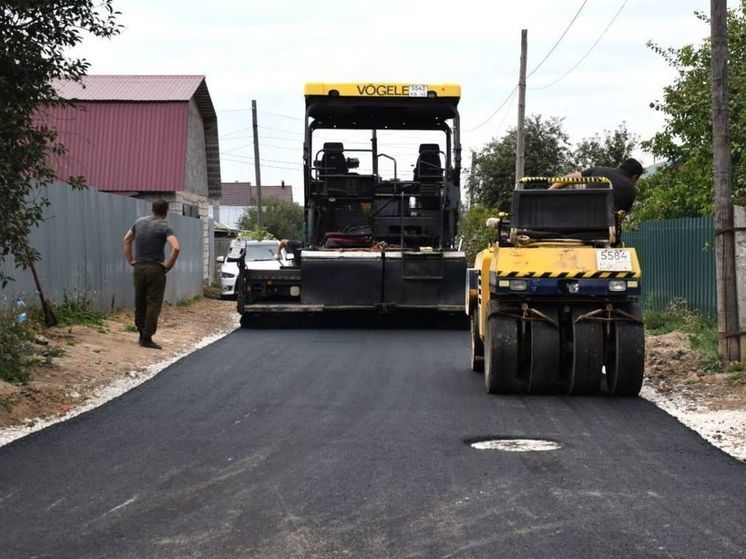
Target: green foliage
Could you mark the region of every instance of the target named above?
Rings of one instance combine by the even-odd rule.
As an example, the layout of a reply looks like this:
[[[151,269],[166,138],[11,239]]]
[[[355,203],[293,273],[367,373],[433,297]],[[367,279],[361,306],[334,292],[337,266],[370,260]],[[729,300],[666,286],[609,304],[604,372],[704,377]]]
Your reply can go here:
[[[707,39],[698,45],[685,45],[679,48],[665,48],[649,41],[648,46],[662,57],[678,74],[674,82],[664,88],[662,98],[651,103],[651,107],[665,115],[665,124],[662,130],[642,143],[642,147],[661,160],[674,163],[649,178],[640,181],[641,196],[636,211],[636,219],[656,219],[713,215],[713,169],[711,105],[711,44]],[[728,75],[733,188],[736,203],[746,204],[746,2],[742,1],[738,7],[729,11],[728,24],[729,66]],[[708,16],[697,13],[699,19],[707,24]]]
[[[47,200],[42,196],[32,196],[35,184],[44,185],[57,178],[47,163],[49,155],[64,155],[64,148],[57,140],[53,124],[45,121],[43,109],[69,103],[59,98],[52,85],[52,80],[61,78],[79,81],[90,66],[86,61],[70,55],[73,48],[81,42],[84,34],[108,38],[120,31],[115,19],[118,14],[112,7],[113,0],[103,0],[95,4],[89,0],[65,0],[57,2],[5,2],[0,13],[0,28],[3,32],[0,53],[0,192],[0,216],[0,263],[11,254],[20,266],[27,267],[29,259],[36,260],[40,256],[28,245],[28,234],[42,219]],[[85,183],[82,177],[65,178],[76,187]],[[5,286],[9,278],[0,273],[0,287]]]
[[[35,358],[33,344],[35,335],[32,327],[28,322],[18,323],[12,313],[0,313],[0,380],[18,384],[25,383],[29,378],[29,369]]]
[[[494,138],[477,154],[466,184],[467,190],[474,193],[475,201],[480,204],[503,211],[509,210],[515,183],[516,128],[512,128],[500,139]],[[568,136],[562,126],[562,119],[555,117],[544,118],[540,115],[531,115],[525,121],[525,176],[552,176],[566,173],[572,170],[572,160]]]
[[[61,324],[70,325],[80,325],[95,326],[99,327],[103,326],[105,315],[101,312],[92,308],[89,300],[83,295],[72,297],[65,294],[63,298],[63,303],[54,309],[54,313]]]
[[[576,147],[572,156],[575,170],[580,170],[594,166],[616,167],[626,159],[630,157],[638,142],[638,136],[628,130],[624,121],[614,131],[604,130],[602,134],[596,134],[580,142]]]
[[[124,326],[123,331],[126,332],[130,333],[137,332],[137,327],[131,324],[129,324]]]
[[[478,204],[472,206],[462,214],[458,222],[459,234],[462,240],[462,249],[466,254],[467,262],[470,266],[474,261],[476,254],[486,248],[491,243],[495,243],[497,232],[493,229],[486,227],[486,220],[490,217],[495,217],[498,211]]]
[[[12,411],[13,404],[10,400],[6,398],[0,397],[0,408],[4,410],[9,413]]]
[[[291,239],[303,239],[304,209],[297,204],[278,199],[270,198],[263,202],[263,228],[259,228],[258,221],[258,213],[256,208],[248,208],[239,222],[239,229],[251,231],[256,235],[264,235],[257,240],[264,238]]]
[[[722,365],[720,361],[718,350],[718,339],[717,322],[715,318],[699,316],[688,309],[685,301],[673,301],[664,311],[645,311],[644,316],[644,323],[648,334],[657,335],[668,333],[674,331],[681,331],[688,334],[691,349],[697,354],[699,367],[706,373],[713,374],[722,371]]]

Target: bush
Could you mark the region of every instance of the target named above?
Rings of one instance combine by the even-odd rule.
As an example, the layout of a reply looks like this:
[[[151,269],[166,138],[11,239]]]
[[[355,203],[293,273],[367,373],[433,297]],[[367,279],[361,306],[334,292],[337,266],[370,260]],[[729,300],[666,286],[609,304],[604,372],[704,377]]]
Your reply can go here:
[[[29,369],[37,360],[33,345],[35,334],[32,327],[28,322],[18,323],[10,312],[0,313],[0,380],[18,384],[27,382],[29,378]]]
[[[685,300],[675,300],[662,311],[645,311],[644,316],[645,327],[649,334],[658,335],[674,331],[681,331],[688,334],[691,349],[698,355],[698,363],[704,373],[711,374],[722,372],[722,365],[718,351],[718,332],[716,319],[699,315],[688,309]]]
[[[72,297],[65,294],[63,298],[63,303],[54,309],[55,314],[59,322],[66,325],[76,325],[103,326],[105,315],[101,312],[92,308],[90,300],[83,295]]]

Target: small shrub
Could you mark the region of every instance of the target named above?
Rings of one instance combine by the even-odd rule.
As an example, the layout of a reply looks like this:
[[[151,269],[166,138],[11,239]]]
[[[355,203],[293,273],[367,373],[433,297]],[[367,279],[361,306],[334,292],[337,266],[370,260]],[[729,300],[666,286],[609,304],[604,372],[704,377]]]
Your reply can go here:
[[[74,325],[103,326],[105,315],[101,312],[92,308],[91,303],[85,296],[71,297],[65,294],[63,298],[63,303],[55,308],[55,313],[60,323],[67,325]]]
[[[13,404],[10,400],[6,398],[0,397],[0,408],[4,409],[6,412],[10,413],[12,410]]]
[[[0,318],[0,379],[11,383],[20,384],[27,382],[29,378],[29,367],[33,364],[35,356],[33,342],[35,335],[33,328],[29,322],[18,323],[12,313],[1,313]]]

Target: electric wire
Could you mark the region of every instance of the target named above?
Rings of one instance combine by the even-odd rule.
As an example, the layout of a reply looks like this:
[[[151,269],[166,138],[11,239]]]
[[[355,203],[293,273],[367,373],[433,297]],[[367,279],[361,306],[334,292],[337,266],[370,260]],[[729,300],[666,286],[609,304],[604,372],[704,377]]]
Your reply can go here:
[[[529,87],[529,89],[536,90],[546,89],[560,82],[578,67],[596,47],[616,20],[629,0],[623,0],[620,6],[606,27],[587,51],[573,66],[557,79],[545,85],[534,87]]]
[[[555,43],[540,62],[527,74],[527,78],[531,77],[546,61],[551,55],[564,38],[580,14],[583,10],[588,0],[584,0],[571,20],[568,24],[563,32]]]
[[[588,0],[584,0],[567,26],[559,38],[539,63],[527,76],[527,78],[537,71],[551,55],[566,35],[584,8]],[[518,88],[517,83],[502,103],[494,111],[491,115],[478,125],[470,129],[464,131],[464,133],[470,133],[482,127],[494,118],[505,105],[509,103]]]

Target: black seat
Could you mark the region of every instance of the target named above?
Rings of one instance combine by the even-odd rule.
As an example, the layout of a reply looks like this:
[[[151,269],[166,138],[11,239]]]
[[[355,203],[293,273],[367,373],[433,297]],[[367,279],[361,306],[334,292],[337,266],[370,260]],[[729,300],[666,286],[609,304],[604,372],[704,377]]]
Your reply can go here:
[[[441,163],[439,144],[421,144],[419,148],[419,153],[414,171],[414,181],[426,181],[430,182],[441,181],[443,176],[443,169]]]
[[[323,144],[323,151],[319,167],[319,176],[323,177],[331,175],[339,175],[346,174],[348,170],[346,159],[344,155],[344,145],[340,142],[329,142]]]

